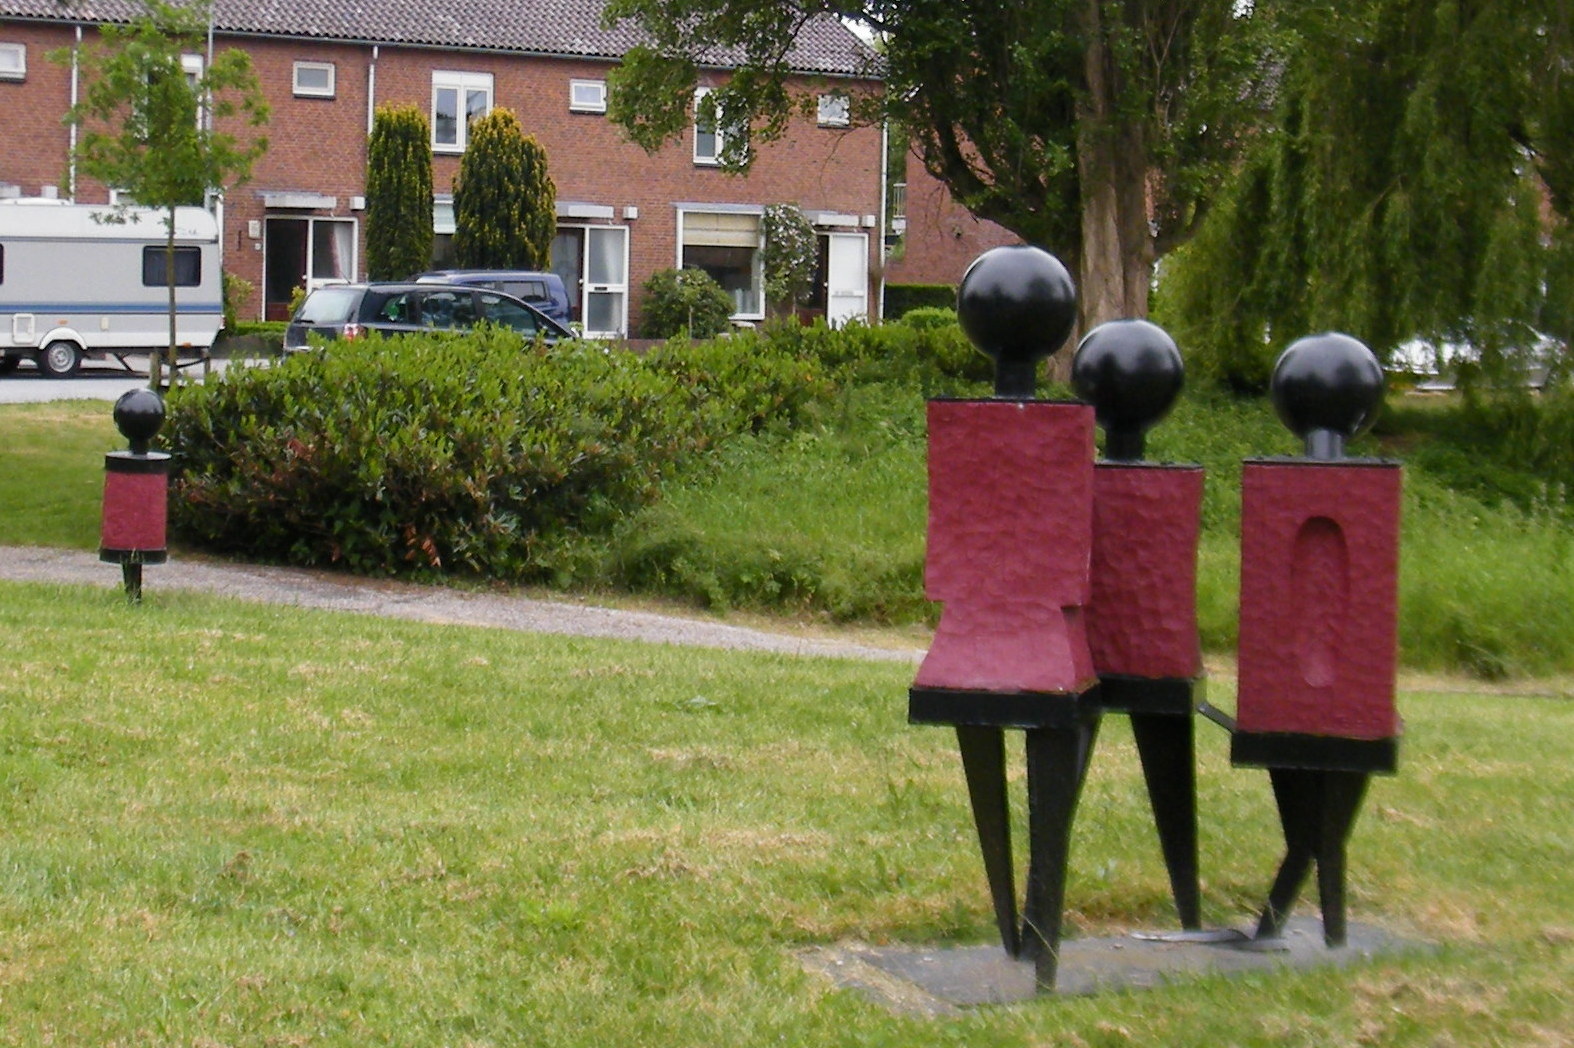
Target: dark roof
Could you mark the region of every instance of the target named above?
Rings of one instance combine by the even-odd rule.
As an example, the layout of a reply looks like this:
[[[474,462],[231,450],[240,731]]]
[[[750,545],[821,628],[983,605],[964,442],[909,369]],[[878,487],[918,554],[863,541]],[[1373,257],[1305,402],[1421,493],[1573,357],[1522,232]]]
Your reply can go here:
[[[603,0],[270,0],[214,0],[214,25],[219,32],[606,59],[615,60],[643,38],[626,24],[610,30],[602,27]],[[840,21],[823,15],[808,23],[792,50],[789,63],[798,72],[858,76],[872,75],[874,56],[868,47]],[[92,24],[132,21],[144,11],[138,0],[0,0],[0,17]],[[706,64],[724,67],[738,64],[738,56],[719,53],[707,56]]]

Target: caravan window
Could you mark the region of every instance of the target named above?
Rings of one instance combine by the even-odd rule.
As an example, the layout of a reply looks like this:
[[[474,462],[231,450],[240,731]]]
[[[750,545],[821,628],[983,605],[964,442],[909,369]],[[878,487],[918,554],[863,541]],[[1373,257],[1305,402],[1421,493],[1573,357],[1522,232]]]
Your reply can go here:
[[[200,249],[196,247],[176,247],[174,251],[174,285],[182,287],[195,287],[201,284],[201,258]],[[168,286],[169,282],[166,267],[166,248],[161,246],[147,246],[143,249],[142,272],[142,282],[144,286]]]

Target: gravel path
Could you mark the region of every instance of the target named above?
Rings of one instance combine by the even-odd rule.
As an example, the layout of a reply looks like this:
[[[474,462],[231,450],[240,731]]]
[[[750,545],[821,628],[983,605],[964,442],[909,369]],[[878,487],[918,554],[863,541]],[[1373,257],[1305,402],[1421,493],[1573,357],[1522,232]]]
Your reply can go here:
[[[442,587],[360,578],[322,571],[176,559],[144,569],[144,587],[149,600],[161,589],[197,591],[259,602],[351,612],[435,623],[493,627],[520,631],[828,657],[915,662],[923,655],[919,649],[891,649],[834,640],[793,636],[696,619],[499,594],[471,593]],[[102,563],[92,552],[37,547],[0,547],[0,580],[121,586],[121,574],[115,565]]]

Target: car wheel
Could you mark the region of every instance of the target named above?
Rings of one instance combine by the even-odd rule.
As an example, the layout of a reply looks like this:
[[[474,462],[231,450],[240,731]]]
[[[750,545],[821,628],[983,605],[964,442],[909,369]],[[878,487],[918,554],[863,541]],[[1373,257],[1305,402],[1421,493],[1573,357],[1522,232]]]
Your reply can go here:
[[[80,349],[73,343],[66,341],[56,341],[47,345],[38,357],[38,363],[41,371],[50,378],[69,378],[76,373],[80,365],[82,357]]]
[[[20,358],[15,356],[5,355],[7,356],[0,356],[0,375],[9,374],[17,368],[20,362]]]

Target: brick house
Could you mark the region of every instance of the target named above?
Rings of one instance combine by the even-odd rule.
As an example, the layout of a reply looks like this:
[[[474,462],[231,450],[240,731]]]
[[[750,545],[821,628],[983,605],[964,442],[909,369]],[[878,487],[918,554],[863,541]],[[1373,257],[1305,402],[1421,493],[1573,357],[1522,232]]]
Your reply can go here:
[[[256,290],[241,307],[242,317],[281,319],[296,286],[365,278],[363,218],[367,141],[374,110],[385,105],[416,104],[431,120],[437,262],[442,262],[454,229],[450,190],[465,144],[465,119],[496,107],[510,108],[545,148],[557,191],[558,230],[551,255],[588,333],[615,338],[637,330],[640,286],[653,272],[685,264],[707,269],[732,292],[739,322],[763,318],[760,217],[768,204],[797,203],[820,235],[821,261],[817,308],[834,320],[878,314],[885,219],[884,135],[881,128],[850,126],[843,100],[847,91],[879,86],[868,78],[870,52],[848,28],[829,17],[811,22],[790,56],[801,86],[821,96],[817,117],[795,117],[783,140],[760,144],[749,176],[730,175],[716,166],[717,134],[692,126],[681,141],[650,155],[628,142],[606,116],[606,73],[636,39],[631,29],[603,29],[601,0],[524,0],[511,4],[434,0],[215,0],[209,53],[234,47],[247,51],[272,109],[269,150],[246,182],[221,201],[226,270],[250,282]],[[77,86],[77,71],[45,55],[95,38],[97,24],[135,19],[142,9],[134,0],[0,0],[0,195],[44,196],[61,184],[80,203],[105,203],[108,189],[71,178],[69,129],[60,122]],[[728,75],[724,61],[701,69],[701,91]],[[187,56],[194,69],[208,56]]]

